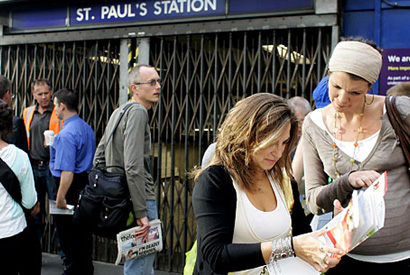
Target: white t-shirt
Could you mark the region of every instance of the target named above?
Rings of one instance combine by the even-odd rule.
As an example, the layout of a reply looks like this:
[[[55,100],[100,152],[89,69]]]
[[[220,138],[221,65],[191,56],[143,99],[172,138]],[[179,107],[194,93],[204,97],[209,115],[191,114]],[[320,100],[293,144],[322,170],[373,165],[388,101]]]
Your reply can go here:
[[[16,175],[19,181],[22,195],[22,204],[25,208],[30,209],[34,206],[37,200],[37,194],[35,189],[33,173],[29,159],[26,153],[13,145],[9,145],[0,150],[0,157],[13,171]],[[10,237],[22,232],[27,225],[24,213],[21,207],[10,195],[1,183],[0,186],[0,239]]]

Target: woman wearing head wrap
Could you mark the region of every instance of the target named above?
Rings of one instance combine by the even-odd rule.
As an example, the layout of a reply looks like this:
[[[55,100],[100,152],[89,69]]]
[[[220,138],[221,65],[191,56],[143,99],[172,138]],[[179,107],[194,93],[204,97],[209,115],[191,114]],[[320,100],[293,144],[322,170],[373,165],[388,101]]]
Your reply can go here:
[[[402,150],[386,114],[384,96],[368,95],[369,91],[378,78],[382,62],[382,57],[377,47],[362,39],[354,41],[342,41],[336,45],[329,63],[329,96],[331,104],[322,109],[316,110],[307,117],[303,126],[303,154],[305,166],[305,178],[308,206],[313,213],[320,214],[332,211],[334,200],[338,200],[345,206],[350,200],[353,190],[367,187],[385,171],[387,171],[387,191],[385,195],[386,213],[384,227],[377,232],[344,257],[336,268],[331,270],[328,274],[354,274],[363,270],[376,274],[389,274],[393,270],[399,274],[410,274],[410,179]],[[396,101],[397,108],[406,126],[410,128],[410,98],[400,96]],[[332,183],[328,185],[328,178],[334,179]]]

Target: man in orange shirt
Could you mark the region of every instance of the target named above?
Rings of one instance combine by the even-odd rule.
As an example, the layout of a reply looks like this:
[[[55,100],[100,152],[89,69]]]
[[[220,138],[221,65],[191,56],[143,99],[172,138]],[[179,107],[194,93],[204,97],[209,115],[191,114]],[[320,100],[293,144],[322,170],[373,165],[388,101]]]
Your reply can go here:
[[[49,167],[49,161],[50,157],[49,148],[44,145],[44,130],[53,130],[56,135],[62,128],[62,121],[57,118],[55,109],[51,99],[52,97],[52,89],[48,81],[44,79],[39,79],[31,82],[31,90],[36,104],[24,109],[23,116],[27,137],[30,158],[34,174],[36,189],[38,196],[38,200],[40,203],[40,213],[35,217],[37,228],[38,239],[41,241],[44,228],[45,210],[45,197],[47,193],[49,199],[56,200],[53,193],[55,184],[54,179],[51,174]]]

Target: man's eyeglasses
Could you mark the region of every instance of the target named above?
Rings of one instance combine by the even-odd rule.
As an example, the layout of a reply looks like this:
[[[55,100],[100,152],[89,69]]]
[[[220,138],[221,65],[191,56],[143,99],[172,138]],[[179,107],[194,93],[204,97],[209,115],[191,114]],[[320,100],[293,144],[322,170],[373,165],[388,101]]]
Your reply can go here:
[[[162,84],[162,80],[160,79],[156,80],[155,79],[145,82],[140,82],[134,83],[135,85],[146,84],[150,84],[152,86],[156,86],[157,82],[160,86]]]

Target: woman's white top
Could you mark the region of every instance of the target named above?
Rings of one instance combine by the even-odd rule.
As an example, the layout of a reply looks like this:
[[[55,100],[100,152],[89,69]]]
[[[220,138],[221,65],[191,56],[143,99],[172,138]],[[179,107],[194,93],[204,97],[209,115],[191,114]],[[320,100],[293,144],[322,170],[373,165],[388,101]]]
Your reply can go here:
[[[249,200],[245,192],[238,187],[237,183],[233,180],[237,196],[237,203],[233,243],[257,243],[286,237],[290,235],[291,229],[291,218],[285,202],[284,195],[278,183],[276,183],[269,175],[269,180],[276,197],[277,206],[273,211],[265,212],[256,208]],[[230,273],[228,274],[260,274],[262,267],[252,269],[238,272]]]
[[[20,183],[22,198],[22,204],[25,208],[30,209],[34,206],[37,200],[37,194],[35,189],[33,173],[29,159],[26,153],[13,145],[9,145],[0,150],[0,157],[13,171],[16,175]],[[10,195],[1,183],[0,186],[0,239],[10,237],[22,232],[27,225],[25,217],[21,207]]]
[[[371,152],[377,141],[380,131],[380,130],[371,136],[363,140],[358,141],[358,145],[355,150],[354,141],[343,141],[336,138],[332,136],[332,135],[327,128],[324,123],[322,115],[322,109],[315,109],[312,114],[312,121],[320,128],[326,131],[336,144],[338,148],[350,157],[355,159],[355,160],[360,162],[364,161]]]

